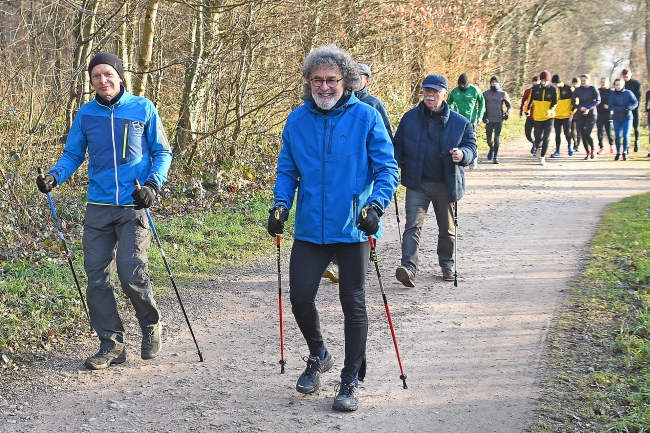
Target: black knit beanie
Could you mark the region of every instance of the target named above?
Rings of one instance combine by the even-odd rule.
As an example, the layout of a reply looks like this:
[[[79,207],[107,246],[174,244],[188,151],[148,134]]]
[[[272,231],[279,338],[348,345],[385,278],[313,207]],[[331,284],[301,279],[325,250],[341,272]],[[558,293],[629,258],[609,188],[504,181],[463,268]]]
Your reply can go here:
[[[463,73],[463,74],[460,75],[458,79],[458,85],[467,85],[469,84],[469,80],[467,75]]]
[[[490,84],[492,81],[496,81],[498,83],[500,82],[498,76],[492,76],[490,79]]]
[[[556,74],[552,76],[551,83],[553,83],[557,84],[561,82],[561,78],[560,78],[559,74]]]
[[[89,63],[88,68],[88,72],[91,76],[91,72],[94,67],[100,64],[106,64],[114,68],[120,77],[120,78],[124,79],[124,70],[121,61],[118,56],[113,53],[109,52],[100,52],[93,57]]]

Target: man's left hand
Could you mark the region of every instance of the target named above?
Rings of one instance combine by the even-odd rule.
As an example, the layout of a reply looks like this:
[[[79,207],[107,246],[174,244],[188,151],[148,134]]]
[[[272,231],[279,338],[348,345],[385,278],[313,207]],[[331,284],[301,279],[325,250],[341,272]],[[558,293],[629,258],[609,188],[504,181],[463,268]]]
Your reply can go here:
[[[452,159],[454,163],[460,163],[462,160],[464,156],[463,151],[459,149],[455,149],[454,151],[453,149],[448,152],[452,155]]]
[[[134,190],[131,195],[134,200],[135,208],[133,209],[137,210],[151,207],[154,203],[157,192],[155,188],[148,183],[146,183],[139,189]]]

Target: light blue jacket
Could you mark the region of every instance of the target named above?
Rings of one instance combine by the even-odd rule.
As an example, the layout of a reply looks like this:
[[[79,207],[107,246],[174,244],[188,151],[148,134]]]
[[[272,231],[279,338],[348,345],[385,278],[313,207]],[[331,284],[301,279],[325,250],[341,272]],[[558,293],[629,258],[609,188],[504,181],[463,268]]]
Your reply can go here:
[[[79,167],[84,161],[87,153],[89,157],[88,170],[89,182],[87,194],[88,203],[123,206],[134,204],[131,195],[134,189],[134,178],[142,184],[152,182],[160,189],[167,178],[167,174],[171,163],[172,153],[164,129],[163,124],[152,102],[146,98],[134,96],[124,91],[120,99],[110,107],[100,104],[96,98],[83,105],[75,117],[62,156],[49,173],[53,175],[58,185],[66,181]]]
[[[382,214],[389,204],[397,187],[398,179],[397,164],[393,156],[393,147],[385,126],[377,110],[360,102],[353,93],[346,103],[324,114],[316,109],[310,100],[289,114],[282,136],[283,146],[278,159],[277,178],[274,193],[275,206],[293,207],[295,193],[297,188],[297,202],[295,214],[295,239],[320,244],[364,242],[368,238],[357,227],[356,222],[364,205],[373,203]]]

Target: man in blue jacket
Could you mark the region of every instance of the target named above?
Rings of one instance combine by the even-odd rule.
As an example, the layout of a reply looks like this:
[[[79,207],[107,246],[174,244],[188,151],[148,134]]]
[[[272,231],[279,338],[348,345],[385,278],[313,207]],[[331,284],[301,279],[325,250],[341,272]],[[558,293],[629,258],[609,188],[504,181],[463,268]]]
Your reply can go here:
[[[415,287],[415,276],[417,271],[420,237],[429,205],[433,206],[439,230],[437,253],[442,272],[442,278],[447,281],[453,281],[455,230],[452,205],[463,197],[465,185],[464,167],[470,164],[477,155],[476,139],[473,126],[468,120],[458,113],[451,111],[446,101],[448,86],[446,78],[440,75],[428,75],[422,83],[423,99],[417,106],[410,110],[402,117],[394,138],[395,158],[401,170],[401,183],[407,188],[405,201],[406,221],[402,245],[401,265],[396,270],[396,277],[405,287]]]
[[[152,102],[147,99],[129,94],[122,85],[124,72],[120,59],[114,53],[102,52],[91,59],[88,70],[96,95],[94,99],[82,106],[75,117],[61,157],[53,168],[42,178],[37,178],[36,183],[41,192],[46,193],[68,180],[82,164],[88,153],[88,186],[83,238],[84,266],[88,279],[86,294],[91,324],[100,339],[100,351],[85,360],[85,366],[93,371],[126,361],[125,331],[115,302],[113,274],[117,270],[122,289],[131,300],[142,331],[141,356],[144,360],[158,356],[161,346],[161,323],[147,270],[150,239],[148,220],[144,209],[151,206],[167,177],[172,155],[162,122]],[[135,178],[143,185],[139,192],[134,189]]]
[[[306,368],[297,381],[296,390],[307,395],[316,392],[320,386],[320,375],[331,369],[334,359],[327,349],[321,332],[319,317],[315,302],[321,276],[335,253],[339,262],[339,296],[345,319],[345,356],[338,393],[332,405],[334,410],[352,411],[358,408],[358,382],[365,376],[365,357],[368,323],[365,302],[365,283],[369,252],[368,237],[378,232],[382,215],[389,204],[397,186],[398,173],[390,137],[377,110],[359,101],[353,92],[360,82],[358,67],[348,53],[334,45],[326,45],[313,50],[304,60],[302,71],[304,104],[290,113],[282,134],[283,146],[278,157],[277,178],[274,190],[274,205],[268,218],[268,233],[273,236],[281,233],[296,199],[294,242],[290,262],[290,298],[293,314],[309,348]]]

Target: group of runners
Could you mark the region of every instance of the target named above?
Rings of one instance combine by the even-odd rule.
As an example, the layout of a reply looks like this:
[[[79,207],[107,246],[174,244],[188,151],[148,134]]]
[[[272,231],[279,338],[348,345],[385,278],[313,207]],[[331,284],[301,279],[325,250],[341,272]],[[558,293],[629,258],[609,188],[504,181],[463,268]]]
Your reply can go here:
[[[532,86],[525,91],[521,101],[520,116],[526,115],[525,134],[532,145],[530,152],[539,159],[540,165],[545,165],[551,129],[555,130],[555,152],[551,153],[551,158],[562,157],[561,145],[563,134],[567,143],[567,155],[572,156],[578,151],[581,141],[586,152],[584,159],[588,160],[606,152],[604,139],[606,135],[609,146],[609,153],[614,153],[614,145],[616,149],[615,160],[627,161],[628,157],[631,130],[634,129],[634,152],[639,151],[639,113],[638,109],[641,93],[640,81],[633,79],[631,70],[623,69],[620,78],[615,79],[611,88],[607,77],[601,77],[599,89],[591,84],[590,74],[584,74],[579,78],[573,78],[570,86],[562,82],[561,77],[557,74],[553,75],[548,71],[542,71],[539,75],[532,78]],[[595,126],[597,128],[598,146],[597,152],[591,135]],[[649,91],[646,95],[646,112],[648,112]]]

